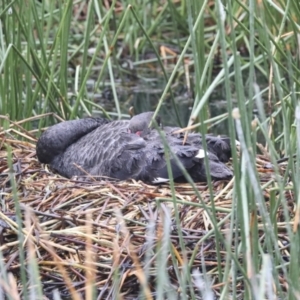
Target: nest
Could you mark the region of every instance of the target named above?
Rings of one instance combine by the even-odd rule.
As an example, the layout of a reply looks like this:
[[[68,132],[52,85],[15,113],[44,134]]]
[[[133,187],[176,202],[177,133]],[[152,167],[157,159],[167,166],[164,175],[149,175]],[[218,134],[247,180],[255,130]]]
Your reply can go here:
[[[36,158],[34,133],[25,131],[19,124],[11,124],[10,129],[0,131],[0,196],[2,207],[0,214],[0,247],[4,260],[5,269],[14,276],[10,279],[17,293],[22,290],[19,253],[20,245],[18,224],[16,218],[16,203],[18,203],[22,218],[21,224],[23,237],[22,247],[27,264],[32,259],[36,260],[44,296],[53,299],[53,290],[58,290],[61,297],[78,299],[85,294],[87,285],[92,284],[96,287],[98,299],[114,299],[116,290],[125,299],[137,298],[142,289],[146,300],[155,298],[156,280],[160,250],[164,247],[169,249],[164,262],[170,283],[175,290],[180,289],[176,270],[184,270],[187,260],[191,265],[191,269],[203,272],[203,266],[210,275],[211,288],[217,296],[223,283],[218,282],[218,261],[216,255],[216,246],[221,248],[221,265],[225,268],[226,252],[224,244],[219,241],[218,246],[214,232],[214,223],[206,207],[211,208],[213,198],[215,219],[225,238],[230,221],[228,217],[232,209],[233,184],[235,180],[214,182],[212,196],[206,183],[195,183],[201,199],[196,194],[193,188],[188,184],[176,184],[174,191],[167,185],[151,186],[142,182],[128,181],[108,181],[84,182],[63,178],[39,163]],[[271,190],[274,186],[273,171],[267,167],[270,163],[267,155],[259,155],[256,163],[264,189],[265,201],[269,199]],[[294,203],[292,192],[287,192],[286,198]],[[118,274],[118,286],[116,287],[116,274]],[[243,282],[239,281],[242,294]],[[284,219],[278,210],[278,218]],[[182,250],[182,240],[185,246]]]

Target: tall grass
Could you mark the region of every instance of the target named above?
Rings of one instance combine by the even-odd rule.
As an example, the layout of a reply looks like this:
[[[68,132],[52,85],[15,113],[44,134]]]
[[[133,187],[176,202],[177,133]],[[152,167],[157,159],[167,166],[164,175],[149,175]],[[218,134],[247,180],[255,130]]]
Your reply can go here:
[[[289,187],[296,199],[295,212],[299,216],[299,167],[300,163],[299,144],[300,132],[298,95],[300,90],[299,46],[300,8],[298,1],[249,1],[249,5],[237,0],[222,2],[218,0],[214,2],[193,0],[183,1],[111,1],[109,8],[106,1],[41,1],[5,0],[0,3],[0,114],[9,116],[11,120],[20,120],[51,112],[65,119],[75,118],[100,112],[119,118],[126,112],[126,105],[120,101],[118,91],[127,77],[134,75],[141,81],[146,80],[143,74],[138,73],[141,67],[153,66],[165,87],[157,104],[157,112],[168,103],[177,111],[177,119],[180,123],[179,107],[173,92],[173,86],[183,80],[188,87],[190,79],[194,84],[194,98],[188,125],[197,124],[202,134],[226,118],[233,151],[234,184],[232,209],[228,213],[227,218],[218,223],[216,216],[219,208],[214,205],[213,185],[209,178],[210,205],[203,201],[189,205],[200,205],[207,213],[214,227],[199,241],[190,259],[185,253],[186,246],[181,236],[180,245],[183,256],[183,267],[174,270],[181,285],[180,298],[185,299],[197,299],[200,290],[204,299],[212,299],[209,280],[204,263],[199,270],[192,270],[193,261],[206,240],[211,237],[215,237],[218,281],[223,284],[219,299],[235,299],[242,293],[237,287],[237,282],[243,282],[243,299],[299,299],[299,227],[297,219],[291,221],[285,194],[287,177],[292,177],[293,186]],[[178,293],[172,287],[165,263],[169,254],[175,262],[176,253],[172,246],[170,234],[170,217],[168,211],[164,211],[164,237],[157,247],[157,299],[171,298]],[[275,177],[268,184],[273,186],[274,193],[270,196],[270,208],[267,207],[256,168],[257,140],[263,136],[265,154],[269,155],[275,171]],[[31,299],[26,283],[27,279],[39,286],[39,279],[27,278],[23,243],[24,239],[16,191],[14,191],[18,219],[23,299]],[[209,119],[209,102],[212,94],[216,88],[223,88],[227,106],[227,113],[217,118]],[[279,241],[276,215],[281,206],[285,221],[285,233],[290,243],[289,263],[283,260]],[[93,95],[102,93],[108,87],[112,90],[113,110],[108,112],[103,105],[93,101]],[[160,44],[176,48],[178,54],[174,63],[172,55],[162,58],[159,51]],[[52,117],[40,118],[39,124],[27,121],[25,129],[40,128],[55,122]],[[278,162],[280,156],[287,156],[288,166],[281,180]],[[9,285],[9,278],[1,259],[1,287]],[[131,60],[134,70],[124,70],[120,64],[123,59]],[[172,181],[170,185],[175,208],[179,202]],[[236,138],[241,142],[242,155],[239,160],[235,144]],[[30,268],[36,276],[37,264],[33,258]],[[90,78],[94,79],[92,94],[87,83]],[[175,209],[175,222],[180,230],[180,219]],[[147,287],[143,286],[140,297],[147,297]],[[223,250],[227,251],[225,265],[221,259]],[[118,283],[111,293],[118,297]],[[225,236],[222,227],[227,221],[228,230]],[[153,54],[151,59],[144,58],[147,51]],[[201,194],[194,185],[195,194],[201,199]],[[149,278],[149,270],[144,267],[145,278]],[[115,279],[117,283],[120,279],[116,268]],[[158,201],[158,206],[165,201],[162,196]],[[282,280],[288,285],[288,289],[283,289]],[[222,60],[217,68],[215,58]],[[191,79],[187,70],[194,71]],[[261,217],[263,228],[257,222]],[[82,18],[83,7],[87,10]],[[260,81],[266,82],[265,87]]]

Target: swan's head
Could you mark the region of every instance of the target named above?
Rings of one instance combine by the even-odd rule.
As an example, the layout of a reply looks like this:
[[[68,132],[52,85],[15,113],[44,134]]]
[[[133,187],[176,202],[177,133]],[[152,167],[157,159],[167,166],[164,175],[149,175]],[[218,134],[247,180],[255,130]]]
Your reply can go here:
[[[129,123],[128,130],[129,133],[133,133],[138,135],[142,137],[144,137],[148,134],[150,133],[151,129],[149,126],[151,121],[154,114],[154,112],[146,112],[137,115],[133,117],[132,118]],[[156,117],[155,121],[157,122],[158,126],[160,126],[160,117]]]

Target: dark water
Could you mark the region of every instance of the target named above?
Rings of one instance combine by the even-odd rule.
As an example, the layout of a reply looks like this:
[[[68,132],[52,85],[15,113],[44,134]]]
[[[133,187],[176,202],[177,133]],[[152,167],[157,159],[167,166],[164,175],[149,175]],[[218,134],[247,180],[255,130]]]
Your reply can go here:
[[[151,111],[155,110],[161,96],[163,92],[164,86],[158,86],[161,84],[157,82],[145,83],[144,82],[134,85],[130,83],[120,83],[117,87],[117,93],[121,108],[122,113],[126,115],[129,114],[129,108],[133,105],[135,114],[147,111]],[[194,102],[193,93],[189,91],[183,83],[179,83],[172,90],[180,121],[178,121],[173,103],[170,96],[167,97],[163,103],[160,110],[160,115],[164,125],[183,126],[187,126]],[[226,101],[224,99],[222,87],[214,92],[209,99],[209,116],[214,117],[224,113],[227,111]],[[108,87],[103,90],[102,94],[90,94],[90,98],[94,98],[95,102],[103,107],[108,112],[116,112],[115,103],[111,89]],[[212,133],[227,134],[227,127],[226,122],[222,122],[213,128]]]
[[[129,117],[129,108],[133,105],[135,114],[147,111],[155,110],[166,85],[166,82],[161,72],[159,72],[159,67],[152,69],[148,67],[137,67],[129,70],[115,69],[114,72],[116,89],[121,111],[124,117]],[[160,115],[164,125],[187,126],[188,122],[194,102],[194,98],[193,87],[189,90],[186,85],[185,76],[181,75],[172,85],[172,91],[175,104],[173,102],[169,92],[160,109]],[[112,112],[117,113],[114,99],[108,76],[101,87],[98,94],[93,91],[96,80],[91,78],[87,85],[89,93],[90,99],[94,99],[95,103],[99,104],[108,112]],[[227,105],[225,97],[225,89],[224,84],[220,84],[209,97],[208,104],[208,110],[207,112],[208,118],[216,117],[227,112]],[[228,128],[226,120],[209,129],[209,132],[215,134],[228,134]],[[230,80],[232,89],[231,93],[234,103],[235,93],[235,89],[234,76]],[[267,81],[263,78],[259,79],[261,89],[267,86]],[[243,77],[244,84],[247,83],[248,74],[244,70]],[[193,73],[190,76],[191,87],[194,85]],[[175,106],[178,108],[179,121],[175,112]],[[97,115],[97,110],[93,113]]]

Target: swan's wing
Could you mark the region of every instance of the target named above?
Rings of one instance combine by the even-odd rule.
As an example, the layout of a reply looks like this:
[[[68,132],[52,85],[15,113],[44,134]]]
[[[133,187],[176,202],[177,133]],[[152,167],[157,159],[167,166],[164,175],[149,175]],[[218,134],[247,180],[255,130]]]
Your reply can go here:
[[[175,157],[176,156],[187,171],[195,165],[194,157],[197,155],[199,149],[195,147],[191,146],[176,145],[176,148],[174,145],[170,145],[170,151],[166,151],[161,143],[160,139],[160,141],[152,142],[146,146],[146,165],[141,171],[138,178],[144,181],[156,183],[161,182],[167,181],[169,177],[166,159],[170,159],[170,164],[172,172],[173,178],[175,179],[183,176],[183,173],[176,160]]]
[[[219,159],[220,161],[224,162],[228,162],[231,157],[231,151],[230,138],[228,137],[222,136],[218,136],[206,135],[206,139],[207,145],[209,150],[215,154]]]

